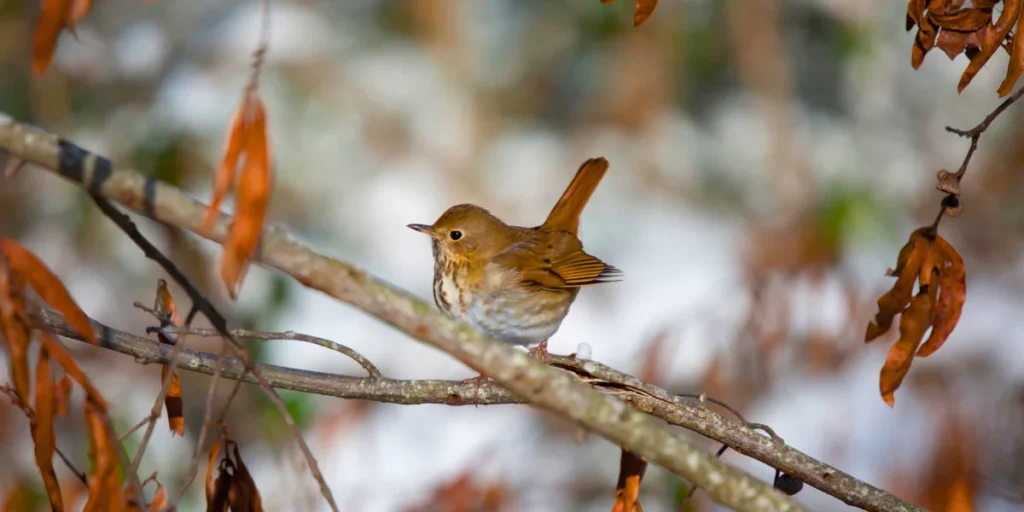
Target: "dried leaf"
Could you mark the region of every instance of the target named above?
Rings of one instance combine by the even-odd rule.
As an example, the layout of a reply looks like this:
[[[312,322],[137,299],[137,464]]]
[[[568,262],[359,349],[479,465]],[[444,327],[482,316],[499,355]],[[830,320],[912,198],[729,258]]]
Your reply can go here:
[[[266,128],[266,115],[262,102],[258,97],[252,96],[252,124],[246,139],[245,160],[236,193],[236,214],[224,244],[221,262],[221,274],[232,300],[237,298],[238,290],[246,272],[249,260],[253,257],[260,242],[270,198],[272,179],[270,152]]]
[[[65,373],[58,384],[55,396],[55,414],[60,417],[65,416],[68,412],[70,405],[70,398],[73,390],[71,378]]]
[[[202,230],[208,231],[217,217],[220,204],[233,184],[241,152],[247,145],[247,140],[249,132],[249,128],[246,122],[246,112],[250,109],[248,96],[240,107],[236,110],[229,129],[224,152],[219,166],[215,174],[213,195],[204,219]]]
[[[0,505],[0,511],[5,512],[21,512],[32,509],[32,483],[28,481],[20,481],[9,494],[5,497]]]
[[[51,334],[44,331],[40,331],[40,336],[45,348],[50,354],[53,359],[58,362],[66,373],[86,391],[87,399],[94,402],[105,415],[107,406],[107,402],[100,392],[93,386],[91,382],[78,366],[73,357],[65,346],[61,343]]]
[[[973,55],[969,64],[964,72],[958,85],[958,92],[962,92],[1000,46],[1013,26],[1017,22],[1021,7],[1022,0],[1004,0],[1003,11],[994,25],[987,25],[979,31],[981,35],[981,46],[977,54]]]
[[[180,323],[174,302],[168,288],[167,283],[164,279],[158,279],[157,298],[157,302],[154,309],[160,314],[162,320],[166,320],[178,326]]]
[[[229,504],[232,512],[263,512],[260,494],[256,485],[251,475],[248,471],[239,453],[237,443],[233,443],[233,454],[235,465],[235,471],[231,489],[229,496]]]
[[[647,466],[646,460],[642,457],[633,453],[623,446],[620,461],[620,469],[616,491],[616,501],[611,512],[644,512],[638,501],[640,485]]]
[[[931,321],[933,328],[928,340],[921,346],[917,353],[917,357],[926,357],[939,349],[949,336],[959,320],[966,297],[966,272],[962,258],[952,246],[940,237],[936,237],[935,252],[941,254],[941,265],[939,287],[939,296],[934,308]]]
[[[169,389],[165,399],[165,407],[167,412],[169,427],[172,433],[183,437],[185,427],[183,415],[183,403],[181,385],[178,373],[176,370],[172,375]],[[166,375],[169,368],[164,366],[161,373],[161,384],[166,379]]]
[[[634,27],[638,27],[646,21],[652,14],[657,6],[658,0],[636,0],[635,6],[634,23]]]
[[[88,398],[85,402],[85,414],[90,440],[90,458],[93,462],[93,471],[88,477],[89,488],[88,499],[83,512],[98,512],[103,511],[120,512],[124,510],[125,503],[118,478],[118,458],[115,447],[111,442],[111,437],[103,417],[107,413],[104,407]]]
[[[928,237],[930,228],[920,228],[912,233],[908,242],[901,250],[898,257],[897,268],[889,274],[897,276],[897,280],[892,289],[877,300],[879,310],[874,319],[868,326],[864,342],[869,342],[886,333],[891,327],[894,317],[902,312],[911,301],[913,286],[930,248],[931,242]]]
[[[216,488],[213,478],[213,472],[216,465],[215,462],[220,451],[222,442],[218,439],[211,447],[209,454],[208,466],[206,476],[205,485],[208,509],[208,511]]]
[[[30,323],[25,312],[24,302],[22,296],[22,287],[17,276],[10,271],[10,266],[6,259],[0,255],[0,327],[8,348],[11,379],[13,383],[15,393],[22,403],[29,404],[30,374],[28,355],[28,348],[31,338],[31,330]]]
[[[54,55],[60,34],[64,27],[72,0],[42,0],[41,12],[37,22],[33,40],[33,48],[32,67],[35,75],[39,76],[45,73]]]
[[[73,31],[84,17],[85,17],[92,8],[93,0],[73,0],[68,14],[67,25],[69,29]]]
[[[901,338],[891,347],[880,375],[880,389],[883,399],[890,407],[894,406],[894,392],[898,389],[910,367],[916,350],[930,324],[933,303],[929,291],[925,289],[914,297],[906,311],[901,315],[899,329]]]
[[[45,302],[62,313],[70,325],[91,343],[95,344],[96,340],[89,319],[74,301],[60,280],[47,267],[42,261],[14,240],[4,238],[0,238],[0,249],[5,255],[13,272],[25,278],[32,287]]]
[[[1020,8],[1018,14],[1018,22],[1016,32],[1014,39],[1006,77],[999,87],[998,91],[999,97],[1004,97],[1012,92],[1014,85],[1024,71],[1024,38],[1021,34],[1022,27],[1024,27],[1024,8]]]
[[[154,494],[150,507],[150,512],[158,512],[162,510],[167,506],[168,498],[166,489],[161,484],[157,483],[158,487]]]
[[[56,441],[53,421],[55,410],[53,382],[49,355],[45,348],[40,351],[36,371],[36,380],[34,402],[34,415],[32,419],[31,430],[34,446],[34,452],[36,463],[40,471],[52,511],[60,512],[64,510],[60,486],[54,470],[53,459],[56,448]]]

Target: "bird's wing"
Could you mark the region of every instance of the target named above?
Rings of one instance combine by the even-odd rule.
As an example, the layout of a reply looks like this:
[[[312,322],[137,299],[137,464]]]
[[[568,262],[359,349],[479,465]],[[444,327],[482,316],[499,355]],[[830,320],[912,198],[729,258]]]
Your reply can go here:
[[[574,288],[587,285],[618,281],[622,274],[619,270],[582,250],[582,245],[576,237],[564,232],[547,232],[546,236],[527,239],[514,244],[495,258],[494,263],[517,271],[519,284],[523,286],[548,289]]]

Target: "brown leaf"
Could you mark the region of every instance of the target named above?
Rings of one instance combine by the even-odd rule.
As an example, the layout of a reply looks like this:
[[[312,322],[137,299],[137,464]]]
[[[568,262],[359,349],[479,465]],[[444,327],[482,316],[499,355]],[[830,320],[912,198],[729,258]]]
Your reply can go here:
[[[30,381],[30,374],[28,354],[28,348],[31,338],[31,327],[25,311],[22,295],[22,286],[19,282],[18,276],[14,275],[7,260],[0,255],[0,328],[2,328],[3,338],[7,343],[11,373],[15,393],[23,404],[29,403]]]
[[[1017,22],[1021,7],[1022,0],[1004,0],[1003,11],[994,25],[987,25],[978,32],[981,36],[981,46],[977,54],[973,55],[969,64],[964,72],[958,85],[958,92],[962,92],[1000,46],[1013,26]]]
[[[638,27],[646,21],[652,14],[657,6],[658,0],[636,0],[635,6],[634,23],[634,27]]]
[[[921,24],[922,16],[924,15],[926,7],[926,0],[909,0],[906,18],[906,30],[909,31],[915,26]]]
[[[51,334],[44,331],[40,331],[40,337],[46,349],[54,360],[57,361],[66,373],[85,390],[88,399],[96,403],[100,410],[105,414],[107,403],[105,399],[99,391],[93,386],[91,382],[78,366],[73,357],[65,346],[61,343]]]
[[[154,308],[160,315],[162,321],[168,321],[176,325],[180,325],[180,322],[173,299],[168,289],[167,282],[163,279],[158,279],[157,298],[156,304]]]
[[[251,96],[252,124],[247,136],[245,149],[246,155],[236,194],[236,214],[224,244],[221,262],[221,274],[232,300],[237,298],[238,290],[246,272],[249,261],[253,256],[259,244],[262,233],[271,194],[272,174],[270,164],[271,160],[266,127],[266,116],[262,101],[257,96]]]
[[[1014,39],[1006,77],[999,87],[998,92],[999,96],[1003,97],[1007,95],[1012,91],[1015,84],[1024,71],[1024,37],[1020,34],[1024,25],[1024,8],[1020,8],[1018,14],[1018,22],[1016,32]]]
[[[953,331],[960,317],[966,297],[966,272],[962,258],[952,246],[941,237],[936,237],[935,251],[941,255],[941,265],[939,287],[939,296],[935,305],[931,321],[933,328],[928,340],[923,344],[917,352],[917,357],[926,357],[939,349]]]
[[[167,506],[168,498],[166,489],[161,484],[157,483],[157,489],[154,494],[150,507],[150,512],[158,512],[162,510]]]
[[[235,460],[235,471],[231,489],[229,496],[229,504],[232,512],[263,512],[260,494],[256,485],[251,475],[248,471],[239,453],[237,443],[232,443],[234,462]]]
[[[640,487],[647,465],[646,459],[633,453],[623,446],[620,461],[620,469],[616,491],[616,498],[612,512],[644,512],[638,501]]]
[[[39,76],[45,73],[54,55],[60,34],[65,25],[72,0],[42,0],[41,12],[37,22],[33,40],[33,48],[32,67],[35,75]]]
[[[914,283],[929,251],[931,242],[928,237],[931,228],[920,228],[912,233],[908,242],[900,251],[896,269],[890,272],[890,275],[897,275],[897,280],[892,289],[877,300],[879,310],[874,319],[868,326],[864,342],[869,342],[886,333],[891,327],[894,317],[902,312],[911,301]]]
[[[246,122],[246,113],[249,109],[249,98],[247,97],[236,111],[232,120],[221,161],[214,178],[214,191],[203,222],[203,231],[208,231],[217,217],[220,204],[233,184],[241,152],[247,145],[249,127]]]
[[[930,324],[933,302],[929,292],[926,288],[916,295],[905,312],[901,315],[899,329],[901,338],[891,347],[880,375],[880,388],[883,399],[890,407],[894,406],[894,392],[898,389],[909,369],[916,350]]]
[[[56,441],[53,421],[55,411],[53,381],[50,363],[50,356],[44,347],[40,352],[36,369],[36,379],[34,402],[34,414],[31,424],[31,434],[33,439],[35,460],[42,477],[52,511],[60,512],[64,510],[60,486],[53,467],[53,458],[56,448]]]
[[[0,251],[4,252],[12,271],[20,276],[24,277],[44,301],[64,315],[69,324],[91,343],[96,344],[96,339],[88,318],[71,297],[61,281],[47,267],[42,261],[14,240],[4,238],[0,238]]]
[[[165,399],[165,406],[168,416],[168,421],[169,427],[173,435],[183,436],[185,427],[183,415],[183,403],[181,385],[178,373],[176,370],[172,375],[169,389]],[[161,383],[165,381],[168,367],[163,366],[161,376]]]
[[[73,390],[71,378],[65,373],[58,384],[55,396],[55,414],[60,417],[65,416],[68,412],[70,404],[70,398]]]
[[[222,442],[218,439],[211,447],[209,454],[208,466],[206,475],[205,486],[208,509],[209,509],[216,487],[213,477],[213,472],[216,465],[215,463],[219,454]]]
[[[93,471],[88,477],[89,488],[88,499],[83,512],[98,512],[102,511],[119,512],[124,511],[125,503],[118,478],[118,458],[115,447],[111,442],[111,437],[103,418],[106,414],[106,408],[88,398],[85,402],[85,414],[90,440],[89,456],[93,463]]]

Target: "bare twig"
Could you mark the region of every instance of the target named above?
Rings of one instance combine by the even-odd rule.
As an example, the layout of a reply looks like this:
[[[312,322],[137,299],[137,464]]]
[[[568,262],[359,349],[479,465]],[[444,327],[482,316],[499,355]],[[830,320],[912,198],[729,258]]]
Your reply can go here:
[[[789,474],[849,504],[866,510],[889,511],[912,511],[921,509],[784,444],[759,434],[745,423],[733,422],[688,397],[675,395],[597,362],[552,354],[552,365],[570,372],[600,391],[618,396],[634,408],[723,443],[743,454]],[[435,404],[452,406],[524,403],[519,398],[490,380],[478,386],[463,381],[375,379],[323,373],[259,363],[259,370],[275,388],[353,399],[362,399],[402,405]],[[93,321],[93,330],[99,334],[101,347],[129,355],[142,364],[167,364],[171,349],[148,338],[126,333]],[[180,356],[179,368],[209,375],[214,374],[221,365],[223,378],[254,383],[255,379],[239,360],[186,349]],[[80,335],[58,314],[45,309],[32,309],[29,313],[33,321],[63,336],[80,339]]]
[[[235,329],[230,331],[233,336],[240,338],[248,338],[262,340],[292,340],[306,342],[330,349],[345,355],[352,359],[365,369],[371,378],[381,378],[382,374],[376,366],[366,358],[351,348],[323,338],[289,331],[283,332],[266,332],[243,329]],[[187,334],[205,337],[220,337],[220,333],[214,329],[198,329],[194,328],[189,330]]]
[[[118,441],[122,442],[125,440],[141,428],[149,423],[152,418],[154,417],[152,413],[144,417],[139,422],[122,434]],[[155,416],[158,418],[160,416]]]

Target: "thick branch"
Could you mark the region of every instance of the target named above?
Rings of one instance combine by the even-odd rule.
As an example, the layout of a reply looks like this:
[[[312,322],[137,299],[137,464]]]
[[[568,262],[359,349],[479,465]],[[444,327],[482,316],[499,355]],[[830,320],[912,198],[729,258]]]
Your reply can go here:
[[[692,400],[682,398],[597,362],[552,355],[552,365],[569,371],[603,392],[616,395],[634,408],[723,443],[741,453],[794,476],[850,505],[873,511],[909,511],[921,509],[883,490],[876,488],[795,449],[758,434],[753,427],[732,421]],[[260,364],[260,371],[274,387],[324,395],[397,404],[490,405],[524,403],[508,391],[490,382],[476,384],[442,380],[406,380],[338,375]],[[172,355],[172,348],[146,338],[117,330],[94,321],[93,328],[102,347],[132,356],[141,364],[168,364]],[[179,357],[178,368],[210,375],[215,372],[219,358],[215,355],[186,349]],[[58,314],[48,310],[33,308],[30,314],[40,327],[70,338],[80,339],[80,335]],[[237,359],[227,358],[222,366],[222,377],[254,382],[253,375],[242,376],[245,367]]]

